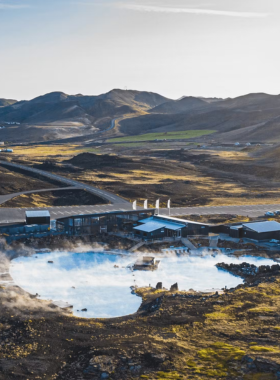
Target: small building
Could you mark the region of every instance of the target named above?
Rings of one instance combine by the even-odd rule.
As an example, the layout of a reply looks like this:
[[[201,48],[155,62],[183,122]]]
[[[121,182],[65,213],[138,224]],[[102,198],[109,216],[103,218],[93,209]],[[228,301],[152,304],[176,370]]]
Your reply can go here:
[[[134,264],[133,269],[134,270],[141,270],[148,271],[146,270],[152,271],[158,269],[159,263],[160,265],[160,260],[156,260],[155,257],[144,256],[142,259],[143,260],[139,260]]]
[[[275,221],[265,221],[263,222],[247,223],[243,224],[243,237],[255,240],[267,240],[276,239],[280,237],[280,223],[279,223]]]
[[[260,222],[255,222],[245,223],[237,225],[233,225],[229,226],[229,230],[228,232],[230,237],[237,238],[246,238],[258,241],[262,241],[275,239],[280,240],[280,223],[273,221],[262,221]]]
[[[50,225],[50,215],[49,211],[45,210],[46,211],[26,211],[26,224],[29,225]]]
[[[80,215],[75,215],[64,218],[58,219],[56,224],[57,230],[61,232],[64,231],[68,235],[75,236],[92,235],[96,235],[100,233],[107,233],[121,231],[125,233],[129,233],[132,232],[134,226],[138,223],[139,219],[146,218],[154,214],[154,209],[148,209],[150,210],[117,211]]]
[[[160,220],[155,217],[151,217],[151,218],[140,220],[140,225],[133,228],[135,234],[140,237],[146,239],[157,239],[167,237],[182,237],[182,231],[186,226],[185,224],[168,221]]]
[[[209,224],[200,223],[192,221],[170,217],[168,216],[157,215],[146,219],[139,220],[140,225],[133,228],[134,234],[139,237],[146,240],[169,238],[177,238],[186,237],[189,235],[208,235],[210,226]]]

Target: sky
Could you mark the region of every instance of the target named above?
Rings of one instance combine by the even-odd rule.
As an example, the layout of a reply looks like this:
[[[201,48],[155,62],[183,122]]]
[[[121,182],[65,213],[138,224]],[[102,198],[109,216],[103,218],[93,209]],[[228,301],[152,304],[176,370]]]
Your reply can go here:
[[[96,95],[110,91],[114,88],[153,91],[175,100],[183,96],[233,97],[253,92],[280,93],[279,69],[280,65],[279,39],[280,35],[280,0],[56,0],[0,0],[0,98],[10,98],[19,100],[28,99],[53,91],[61,91],[70,94]]]

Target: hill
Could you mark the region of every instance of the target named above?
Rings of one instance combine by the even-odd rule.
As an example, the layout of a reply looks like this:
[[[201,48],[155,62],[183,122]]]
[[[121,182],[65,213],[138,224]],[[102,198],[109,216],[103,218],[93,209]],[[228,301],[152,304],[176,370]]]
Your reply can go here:
[[[16,100],[8,99],[6,99],[0,98],[0,107],[7,107],[5,106],[11,105],[17,102]]]
[[[112,120],[127,115],[138,115],[146,113],[148,110],[167,101],[168,99],[155,93],[134,91],[125,91],[116,89],[104,94],[97,96],[69,95],[62,92],[54,92],[38,97],[29,101],[23,101],[2,107],[0,110],[0,122],[16,122],[21,124],[21,127],[13,126],[7,126],[1,133],[1,138],[11,142],[26,141],[43,141],[63,139],[92,135],[97,132],[101,132],[110,128]],[[20,133],[15,132],[20,129]]]
[[[209,136],[209,140],[214,138],[219,142],[234,142],[238,141],[245,142],[280,142],[280,96],[276,95],[260,94],[250,94],[233,99],[218,100],[209,102],[201,100],[209,106],[199,106],[199,103],[192,100],[192,104],[198,105],[198,108],[188,108],[181,105],[185,98],[178,101],[165,103],[153,109],[149,114],[121,121],[119,130],[124,135],[132,135],[146,133],[195,130],[216,130],[217,134]]]
[[[117,137],[137,135],[145,133],[152,133],[205,130],[215,130],[217,133],[203,139],[214,139],[218,142],[280,142],[280,95],[272,95],[261,93],[249,94],[235,98],[221,99],[217,98],[185,97],[178,100],[172,100],[151,92],[115,89],[107,93],[95,96],[69,95],[62,92],[54,92],[37,97],[29,101],[22,101],[18,102],[2,100],[2,104],[7,104],[0,108],[0,123],[11,122],[19,122],[20,126],[7,124],[5,128],[1,130],[1,140],[14,142],[63,141],[70,139],[74,142],[103,137]],[[111,120],[117,120],[116,125]]]
[[[108,116],[113,117],[121,115],[120,108],[123,107],[123,112],[134,112],[145,111],[166,101],[167,99],[159,95],[146,92],[130,91],[114,90],[108,93],[98,96],[68,95],[61,92],[55,92],[44,95],[28,101],[19,102],[3,107],[0,111],[0,121],[8,121],[33,124],[36,123],[46,123],[64,120],[77,121],[82,119],[93,122],[102,117]]]
[[[189,111],[210,107],[208,103],[203,100],[193,97],[184,97],[184,98],[177,100],[172,100],[164,103],[150,110],[151,113],[168,114],[185,113]]]

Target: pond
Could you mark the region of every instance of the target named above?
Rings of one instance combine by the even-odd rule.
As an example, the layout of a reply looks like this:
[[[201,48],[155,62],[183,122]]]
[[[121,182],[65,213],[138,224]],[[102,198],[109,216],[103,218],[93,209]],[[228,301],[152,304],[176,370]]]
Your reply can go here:
[[[96,317],[105,318],[123,316],[136,312],[141,304],[141,298],[132,294],[130,287],[134,285],[141,286],[156,286],[157,282],[163,282],[163,286],[169,289],[172,284],[178,282],[180,290],[187,290],[191,288],[197,291],[235,287],[244,281],[224,271],[218,270],[214,265],[219,262],[236,263],[246,262],[257,265],[270,265],[274,262],[268,259],[252,257],[246,257],[236,258],[223,255],[199,257],[171,257],[157,256],[162,261],[158,270],[153,272],[131,271],[127,266],[134,264],[138,256],[134,254],[119,255],[94,252],[81,253],[65,252],[50,252],[52,253],[37,254],[33,256],[17,258],[11,264],[10,273],[17,285],[32,294],[38,293],[41,299],[67,302],[74,306],[73,311],[75,316],[90,318]],[[81,312],[85,307],[88,312]],[[53,260],[53,265],[47,262]]]

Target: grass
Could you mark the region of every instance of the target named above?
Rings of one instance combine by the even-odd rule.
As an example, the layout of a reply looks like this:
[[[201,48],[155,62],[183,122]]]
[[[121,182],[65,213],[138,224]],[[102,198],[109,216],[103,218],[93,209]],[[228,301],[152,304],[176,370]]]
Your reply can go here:
[[[229,344],[227,344],[223,342],[216,342],[210,346],[210,348],[203,349],[198,352],[198,356],[199,356],[201,360],[213,362],[212,361],[216,360],[222,363],[229,362],[227,361],[234,360],[241,360],[241,358],[245,355],[245,351],[242,350]]]
[[[108,139],[107,142],[113,142],[111,143],[120,142],[134,142],[143,141],[164,140],[175,140],[195,138],[211,134],[217,132],[214,130],[190,130],[188,131],[169,132],[155,133],[149,133],[141,135],[133,136],[129,136],[117,138]]]
[[[216,311],[218,312],[214,312],[209,314],[204,315],[209,319],[214,320],[228,319],[231,319],[231,316],[225,313],[220,312]]]
[[[234,374],[234,373],[228,364],[234,361],[240,361],[245,354],[245,351],[235,346],[222,342],[217,342],[212,344],[207,348],[199,350],[197,354],[200,360],[205,365],[198,367],[196,370],[192,363],[187,362],[187,365],[195,370],[195,373],[200,373],[210,378],[216,379],[220,378],[227,377],[229,373]]]
[[[22,157],[26,156],[27,157],[35,160],[38,158],[46,159],[52,156],[58,156],[63,155],[61,156],[74,155],[80,153],[78,145],[34,145],[32,146],[18,146],[13,148],[14,150],[14,155],[19,155]]]
[[[169,379],[167,380],[183,379],[183,376],[181,375],[177,372],[165,372],[161,371],[157,373],[157,379]]]
[[[259,346],[255,345],[257,346],[251,346],[250,349],[255,352],[273,352],[275,353],[280,351],[272,347],[263,346]]]
[[[263,306],[259,307],[256,307],[248,310],[248,312],[258,314],[269,314],[277,312],[276,311],[274,307],[274,309],[269,307]]]

